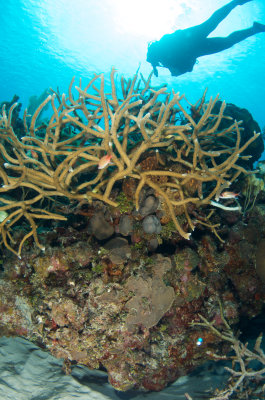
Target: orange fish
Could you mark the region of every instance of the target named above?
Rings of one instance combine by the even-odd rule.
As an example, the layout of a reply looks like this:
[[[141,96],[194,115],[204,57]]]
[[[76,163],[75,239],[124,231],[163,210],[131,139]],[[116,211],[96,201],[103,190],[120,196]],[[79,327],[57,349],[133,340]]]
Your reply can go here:
[[[31,149],[32,150],[29,150],[26,152],[27,156],[35,159],[38,160],[39,156],[38,158],[38,154],[35,150]]]
[[[224,191],[226,192],[222,192],[219,197],[225,199],[234,199],[238,197],[239,195],[239,193],[230,192],[228,191]]]
[[[38,160],[38,153],[34,150],[30,150],[31,154],[31,155],[34,159]]]
[[[112,156],[111,154],[108,154],[104,156],[99,160],[98,167],[98,169],[102,169],[106,167],[109,163],[110,164]]]

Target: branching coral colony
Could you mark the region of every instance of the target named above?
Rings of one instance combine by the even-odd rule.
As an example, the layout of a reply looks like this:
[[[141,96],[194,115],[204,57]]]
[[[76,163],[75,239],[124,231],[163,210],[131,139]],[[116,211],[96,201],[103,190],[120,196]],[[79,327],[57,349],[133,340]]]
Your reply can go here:
[[[253,349],[249,348],[248,343],[242,343],[234,333],[224,316],[222,304],[219,301],[220,309],[220,314],[223,326],[223,330],[216,328],[214,322],[209,321],[201,315],[199,315],[202,322],[194,323],[190,324],[193,326],[200,326],[208,329],[216,336],[229,343],[234,354],[229,356],[215,354],[211,352],[206,352],[215,360],[232,360],[232,364],[233,368],[225,367],[226,370],[230,372],[229,384],[221,392],[217,389],[212,397],[208,396],[210,400],[228,400],[236,395],[236,399],[265,398],[261,396],[265,389],[264,379],[265,375],[265,354],[261,347],[263,336],[261,333],[257,338]],[[186,393],[187,400],[192,400],[192,398]],[[255,369],[250,367],[251,362],[253,368],[255,365]],[[253,364],[253,360],[257,363]]]
[[[31,118],[24,112],[25,136],[19,139],[11,125],[12,113],[17,104],[11,107],[8,114],[3,107],[0,122],[0,171],[1,183],[0,210],[3,216],[0,225],[2,241],[7,248],[20,257],[23,245],[28,238],[33,236],[38,247],[44,249],[39,241],[37,233],[38,221],[43,219],[66,220],[65,216],[52,212],[51,203],[70,202],[90,202],[96,199],[115,207],[119,204],[115,200],[114,187],[128,179],[132,179],[136,182],[135,191],[135,206],[138,210],[140,192],[144,186],[150,187],[160,199],[181,236],[188,240],[195,224],[189,213],[189,206],[198,207],[209,204],[242,173],[248,172],[236,163],[248,145],[258,137],[257,133],[241,147],[240,142],[240,130],[239,123],[231,120],[231,126],[224,130],[218,130],[220,123],[224,116],[225,102],[217,115],[213,113],[213,108],[219,97],[205,102],[205,95],[194,105],[189,104],[183,94],[166,92],[165,86],[154,91],[150,86],[151,74],[147,80],[139,79],[136,74],[132,80],[127,81],[123,78],[117,83],[114,69],[110,73],[111,93],[105,93],[104,75],[95,75],[85,87],[75,86],[76,96],[73,95],[74,79],[70,84],[68,96],[55,93],[49,96],[37,109]],[[14,237],[14,228],[26,222],[30,226],[16,249]],[[38,115],[49,102],[54,112],[47,124],[37,123]],[[140,163],[150,155],[155,155],[157,162],[156,168],[143,169]],[[224,147],[220,141],[226,135],[235,135],[235,144],[232,148]],[[182,213],[186,219],[185,227],[177,220],[176,211],[177,207],[182,207]],[[107,154],[112,163],[100,169],[99,162]],[[217,235],[215,227],[206,219],[203,223],[208,225]],[[188,112],[187,103],[192,111]]]

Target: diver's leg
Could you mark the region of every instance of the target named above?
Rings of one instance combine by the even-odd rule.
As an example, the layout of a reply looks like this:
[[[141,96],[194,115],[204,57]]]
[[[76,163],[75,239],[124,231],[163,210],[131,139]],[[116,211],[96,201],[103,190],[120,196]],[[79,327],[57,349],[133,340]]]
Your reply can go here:
[[[245,4],[246,3],[253,0],[233,0],[213,13],[211,17],[207,20],[201,24],[187,29],[192,33],[190,34],[198,35],[201,37],[207,37],[228,15],[236,6]]]
[[[206,38],[201,44],[200,48],[197,49],[196,57],[212,54],[225,50],[242,41],[249,37],[261,32],[265,32],[265,25],[255,22],[252,27],[247,29],[236,31],[232,33],[226,37]]]

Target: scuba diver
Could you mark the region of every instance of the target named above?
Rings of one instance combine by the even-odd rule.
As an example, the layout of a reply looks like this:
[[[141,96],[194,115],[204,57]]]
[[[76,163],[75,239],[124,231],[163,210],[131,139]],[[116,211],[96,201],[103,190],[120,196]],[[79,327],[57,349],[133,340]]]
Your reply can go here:
[[[172,76],[178,76],[192,71],[198,57],[213,54],[227,49],[251,36],[261,32],[265,32],[265,25],[257,22],[254,22],[252,27],[234,32],[226,37],[212,37],[208,38],[208,36],[229,13],[237,6],[242,5],[253,0],[232,0],[232,1],[214,12],[210,18],[201,24],[182,30],[176,30],[174,33],[165,35],[158,41],[151,42],[148,47],[147,56],[147,60],[152,66],[156,77],[158,77],[158,72],[157,67],[161,67],[168,68]]]

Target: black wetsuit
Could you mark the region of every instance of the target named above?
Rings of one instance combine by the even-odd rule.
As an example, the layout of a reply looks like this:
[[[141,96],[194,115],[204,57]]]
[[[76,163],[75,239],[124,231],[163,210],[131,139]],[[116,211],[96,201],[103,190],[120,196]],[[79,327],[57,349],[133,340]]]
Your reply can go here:
[[[213,13],[211,17],[206,21],[199,25],[182,30],[178,30],[171,34],[166,34],[158,41],[152,43],[148,48],[147,57],[147,61],[151,63],[154,69],[155,75],[158,77],[157,66],[168,68],[173,76],[177,76],[193,70],[193,67],[196,62],[198,57],[211,54],[216,53],[229,48],[243,40],[257,33],[265,31],[265,25],[254,23],[252,27],[242,30],[233,32],[228,37],[207,37],[230,12],[238,5],[241,5],[253,0],[234,0]]]
[[[178,30],[172,34],[167,34],[162,37],[159,42],[160,47],[159,52],[159,63],[161,63],[161,66],[168,68],[173,76],[176,76],[192,70],[197,58],[196,51],[196,42],[193,38],[188,36],[187,30]]]

